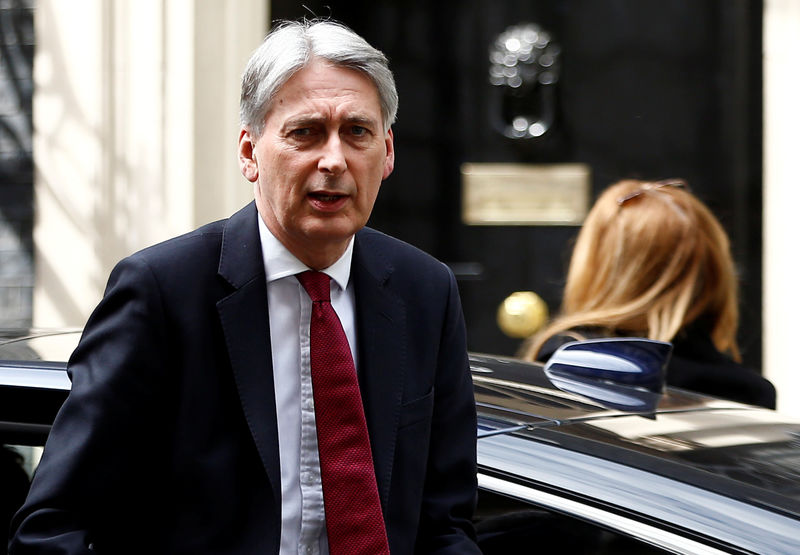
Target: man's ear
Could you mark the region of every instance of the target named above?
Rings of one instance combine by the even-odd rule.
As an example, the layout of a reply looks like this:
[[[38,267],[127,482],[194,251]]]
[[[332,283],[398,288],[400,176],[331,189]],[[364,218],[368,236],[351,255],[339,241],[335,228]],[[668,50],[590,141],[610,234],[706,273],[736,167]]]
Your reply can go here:
[[[250,133],[248,129],[242,127],[240,131],[238,146],[238,153],[240,169],[243,176],[250,182],[255,182],[258,178],[259,173],[258,166],[255,154],[255,140]]]
[[[386,146],[386,155],[384,167],[383,175],[382,179],[386,179],[392,172],[394,167],[395,157],[395,152],[393,142],[393,132],[391,128],[387,132],[385,140]]]

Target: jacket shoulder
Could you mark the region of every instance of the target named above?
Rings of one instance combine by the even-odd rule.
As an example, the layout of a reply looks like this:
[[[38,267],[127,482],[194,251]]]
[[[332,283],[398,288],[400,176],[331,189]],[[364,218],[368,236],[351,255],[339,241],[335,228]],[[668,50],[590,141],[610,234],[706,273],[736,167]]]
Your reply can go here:
[[[203,226],[187,233],[171,238],[138,251],[120,260],[111,272],[106,288],[107,292],[112,285],[121,281],[121,283],[140,282],[143,275],[150,275],[165,287],[180,290],[192,283],[198,285],[216,279],[221,250],[223,231],[226,220],[221,220]]]
[[[193,251],[198,249],[202,250],[210,246],[216,246],[218,251],[221,243],[224,227],[228,219],[223,219],[202,226],[194,230],[168,239],[145,248],[131,255],[133,257],[143,258],[149,261],[155,261],[165,258],[171,259],[178,253],[189,251],[193,255]]]
[[[357,235],[358,242],[356,246],[380,258],[395,271],[408,270],[412,272],[423,272],[448,273],[449,269],[445,264],[426,252],[406,242],[371,228],[364,227]]]
[[[202,226],[194,230],[168,239],[135,252],[121,260],[116,266],[123,266],[129,264],[143,264],[157,273],[165,272],[169,274],[191,271],[195,271],[199,267],[204,266],[216,272],[220,254],[223,232],[227,219],[223,219]]]

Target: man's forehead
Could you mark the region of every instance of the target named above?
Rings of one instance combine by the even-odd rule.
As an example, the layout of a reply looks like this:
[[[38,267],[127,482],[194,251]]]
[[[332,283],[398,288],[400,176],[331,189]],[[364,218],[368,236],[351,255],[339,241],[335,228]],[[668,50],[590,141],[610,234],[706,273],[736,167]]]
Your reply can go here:
[[[276,93],[270,105],[266,118],[275,117],[282,123],[290,121],[325,121],[333,119],[355,122],[381,122],[383,117],[378,90],[373,81],[363,72],[340,66],[319,62],[303,68],[294,74]]]
[[[336,80],[344,79],[360,82],[368,86],[377,94],[377,88],[373,80],[368,73],[359,69],[352,67],[327,61],[322,59],[317,58],[310,61],[293,72],[279,89],[279,91],[299,80],[312,82],[319,81],[321,87],[330,84],[331,79]]]

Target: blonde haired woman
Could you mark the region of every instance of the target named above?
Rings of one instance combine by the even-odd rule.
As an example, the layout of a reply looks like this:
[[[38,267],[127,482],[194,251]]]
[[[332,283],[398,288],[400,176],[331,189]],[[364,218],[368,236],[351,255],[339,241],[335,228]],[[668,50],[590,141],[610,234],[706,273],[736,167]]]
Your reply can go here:
[[[544,360],[562,343],[581,338],[607,336],[637,336],[672,342],[675,350],[666,379],[671,385],[752,404],[775,408],[775,388],[756,372],[742,365],[736,338],[738,323],[737,283],[727,235],[710,210],[690,192],[683,180],[647,181],[623,180],[609,187],[598,199],[589,214],[578,237],[570,264],[561,314],[525,346],[525,358]]]

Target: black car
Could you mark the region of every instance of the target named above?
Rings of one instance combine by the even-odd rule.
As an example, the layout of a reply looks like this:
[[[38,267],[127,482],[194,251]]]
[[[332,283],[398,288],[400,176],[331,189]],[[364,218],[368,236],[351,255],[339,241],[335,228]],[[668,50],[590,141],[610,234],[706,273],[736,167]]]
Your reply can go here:
[[[487,355],[471,355],[478,419],[479,499],[475,519],[481,545],[485,554],[540,553],[717,553],[800,554],[800,423],[779,413],[663,386],[663,372],[670,345],[638,340],[600,341],[573,344],[560,350],[547,366]],[[53,419],[70,386],[64,362],[78,340],[79,331],[38,332],[10,337],[0,343],[0,440],[3,444],[0,490],[3,494],[2,527],[21,501]]]

